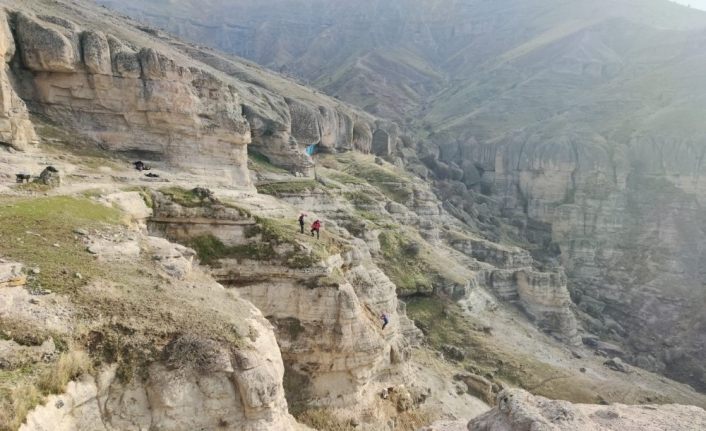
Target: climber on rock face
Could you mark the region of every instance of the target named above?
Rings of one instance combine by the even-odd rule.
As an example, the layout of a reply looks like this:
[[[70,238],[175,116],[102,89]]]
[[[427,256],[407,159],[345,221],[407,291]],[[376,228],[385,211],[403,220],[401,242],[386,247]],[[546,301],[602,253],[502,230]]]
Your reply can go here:
[[[315,220],[311,226],[311,235],[314,236],[314,231],[316,234],[317,239],[319,239],[319,234],[321,226],[321,222],[317,219],[318,220]]]
[[[304,233],[304,229],[306,213],[301,213],[298,219],[298,221],[300,226],[300,230],[302,234]]]
[[[383,322],[382,329],[384,330],[387,325],[388,325],[389,321],[389,319],[386,313],[382,313],[380,317]]]

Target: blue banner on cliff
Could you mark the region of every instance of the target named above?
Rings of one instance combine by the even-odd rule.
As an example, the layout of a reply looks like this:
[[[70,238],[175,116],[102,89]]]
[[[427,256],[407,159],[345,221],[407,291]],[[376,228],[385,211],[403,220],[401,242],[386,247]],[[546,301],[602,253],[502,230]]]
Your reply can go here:
[[[318,144],[314,144],[307,146],[305,151],[307,155],[312,156],[315,154],[318,146]]]

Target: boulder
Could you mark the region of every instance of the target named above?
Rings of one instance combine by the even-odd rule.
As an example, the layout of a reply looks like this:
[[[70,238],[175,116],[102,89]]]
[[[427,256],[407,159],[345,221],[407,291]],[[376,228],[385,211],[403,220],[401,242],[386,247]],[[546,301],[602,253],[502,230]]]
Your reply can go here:
[[[444,345],[440,348],[445,357],[450,360],[459,362],[465,359],[465,352],[459,348],[455,346],[449,345]]]
[[[638,431],[652,430],[673,431],[698,431],[706,429],[706,411],[696,406],[667,405],[657,406],[649,405],[631,406],[616,404],[608,406],[599,405],[574,404],[564,401],[556,401],[533,395],[521,389],[510,389],[501,392],[497,398],[497,406],[470,421],[467,427],[468,431]]]
[[[620,358],[616,357],[603,362],[603,365],[618,372],[629,373],[631,372],[629,364],[624,363]]]
[[[464,382],[467,387],[467,390],[469,394],[482,400],[486,403],[490,405],[494,404],[495,400],[494,397],[493,384],[487,379],[472,373],[455,374],[454,379]]]
[[[42,184],[52,187],[58,187],[61,183],[61,178],[59,172],[56,168],[52,166],[47,166],[41,173],[37,181]]]
[[[112,68],[110,48],[106,37],[102,32],[90,30],[83,33],[81,39],[81,43],[83,51],[83,57],[84,63],[89,72],[95,74],[112,75]]]
[[[77,68],[76,47],[73,46],[70,38],[63,34],[69,30],[60,31],[55,25],[40,21],[23,13],[17,13],[17,37],[24,66],[31,70],[39,72],[74,72]]]
[[[7,261],[0,259],[0,288],[5,287],[23,286],[26,282],[26,275],[22,272],[23,264]]]

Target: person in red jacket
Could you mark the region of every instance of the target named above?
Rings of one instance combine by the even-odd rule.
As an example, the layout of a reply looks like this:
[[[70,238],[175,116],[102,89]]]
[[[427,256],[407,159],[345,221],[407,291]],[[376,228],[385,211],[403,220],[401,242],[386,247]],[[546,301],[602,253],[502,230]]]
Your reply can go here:
[[[314,231],[316,234],[317,239],[319,239],[319,234],[321,226],[321,222],[317,219],[318,220],[315,220],[311,226],[311,235],[314,236]]]

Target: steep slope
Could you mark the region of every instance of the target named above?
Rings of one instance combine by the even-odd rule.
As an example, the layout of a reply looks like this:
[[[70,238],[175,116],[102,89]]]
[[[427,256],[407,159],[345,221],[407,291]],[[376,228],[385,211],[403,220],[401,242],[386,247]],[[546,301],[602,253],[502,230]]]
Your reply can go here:
[[[49,429],[86,430],[142,428],[169,429],[300,430],[303,423],[320,430],[411,431],[437,420],[465,420],[486,411],[503,388],[516,385],[540,394],[576,402],[682,403],[706,406],[706,397],[681,384],[622,362],[620,347],[599,340],[578,321],[563,267],[510,243],[531,246],[499,218],[497,202],[487,196],[474,215],[456,201],[440,201],[430,183],[408,172],[397,157],[405,157],[411,166],[422,167],[410,140],[393,123],[382,121],[236,58],[185,43],[81,1],[7,2],[0,14],[5,61],[2,91],[7,138],[0,150],[0,429],[34,431]],[[302,212],[325,223],[320,238],[300,233],[294,220]],[[315,179],[301,177],[314,160],[303,154],[304,146],[319,145]]]
[[[703,48],[706,14],[665,1],[631,1],[567,2],[556,0],[513,1],[413,1],[383,2],[362,0],[350,2],[211,2],[194,14],[192,2],[103,2],[185,36],[238,53],[261,63],[285,70],[365,109],[404,121],[411,136],[390,160],[399,157],[417,174],[436,181],[441,196],[453,205],[456,214],[492,240],[515,243],[529,249],[544,263],[565,266],[572,299],[587,330],[625,345],[625,359],[705,389],[703,311],[704,221],[703,155],[704,59]]]

